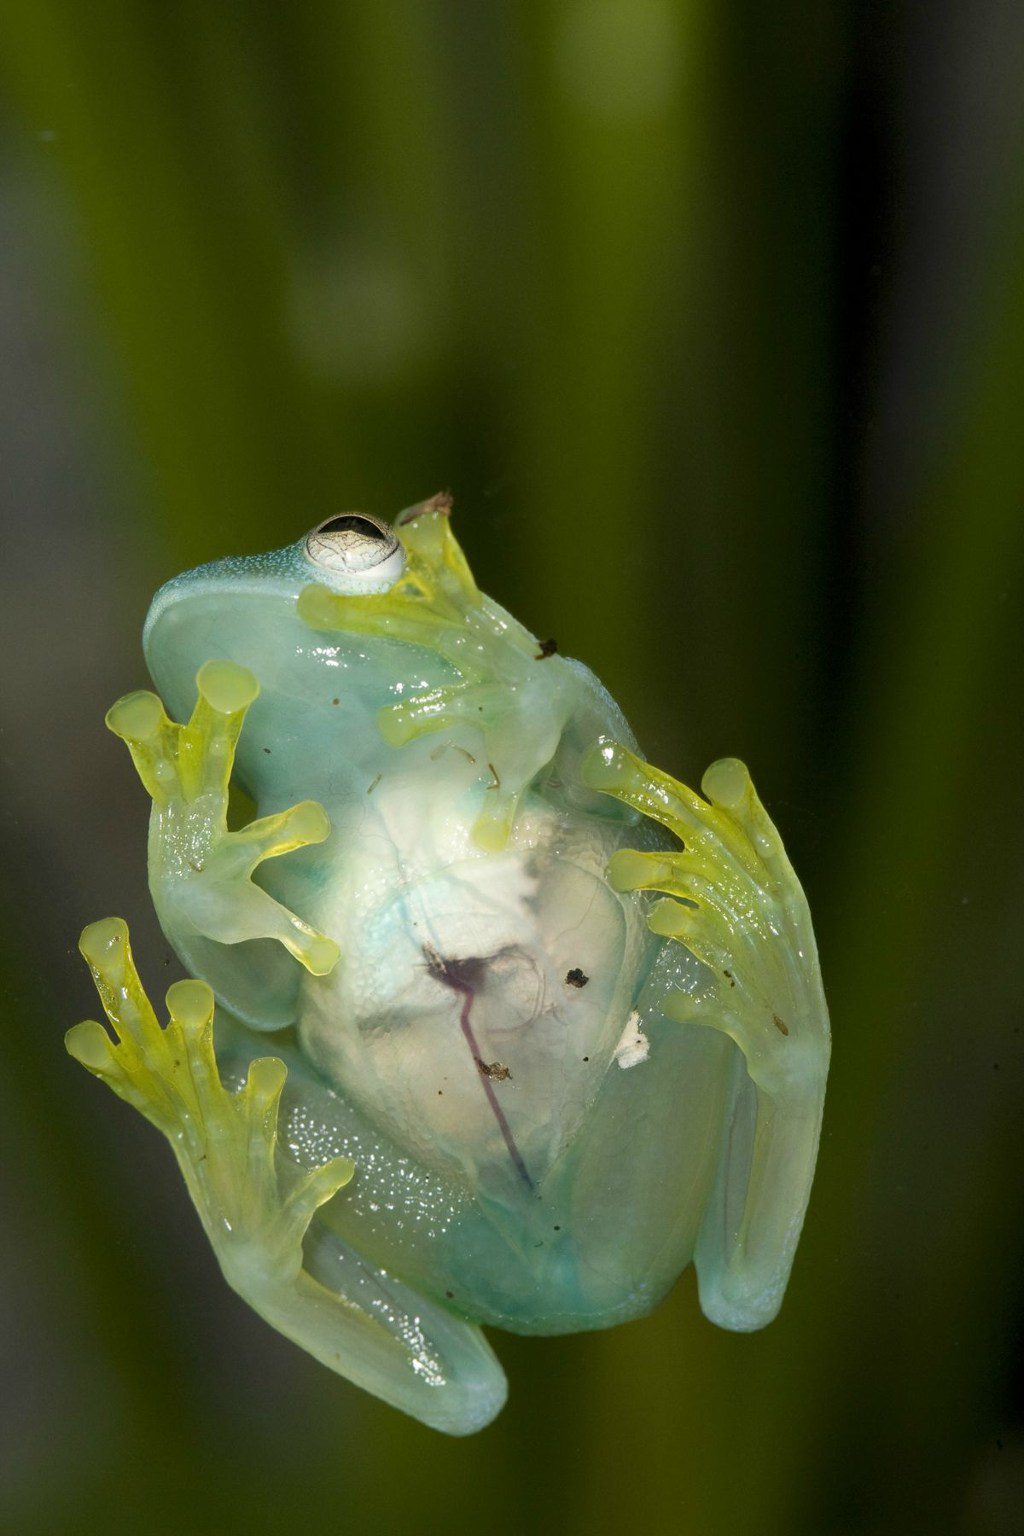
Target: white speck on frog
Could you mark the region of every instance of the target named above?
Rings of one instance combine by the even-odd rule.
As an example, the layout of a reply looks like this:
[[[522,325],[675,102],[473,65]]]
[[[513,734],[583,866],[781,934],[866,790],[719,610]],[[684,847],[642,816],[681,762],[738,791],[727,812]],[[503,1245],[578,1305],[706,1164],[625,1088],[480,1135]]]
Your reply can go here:
[[[627,1069],[642,1063],[649,1057],[650,1042],[640,1026],[640,1015],[636,1009],[630,1013],[625,1027],[613,1054],[620,1068]]]

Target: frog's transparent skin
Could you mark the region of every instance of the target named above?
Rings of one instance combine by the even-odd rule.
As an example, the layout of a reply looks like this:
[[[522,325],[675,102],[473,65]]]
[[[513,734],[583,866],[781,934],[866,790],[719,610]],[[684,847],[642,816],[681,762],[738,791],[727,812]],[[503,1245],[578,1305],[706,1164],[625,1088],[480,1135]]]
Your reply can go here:
[[[167,1134],[227,1280],[272,1324],[342,1375],[438,1429],[467,1434],[489,1421],[504,1402],[505,1378],[478,1325],[542,1334],[604,1327],[648,1312],[692,1259],[706,1315],[732,1330],[762,1327],[780,1307],[813,1176],[829,1050],[828,1022],[806,900],[743,765],[727,758],[707,770],[702,797],[644,763],[620,711],[586,667],[552,653],[478,590],[451,531],[448,499],[437,497],[402,514],[393,530],[355,513],[335,520],[283,552],[208,565],[171,582],[155,597],[144,634],[147,659],[160,694],[136,693],[114,705],[107,722],[126,742],[153,803],[149,850],[151,891],[166,935],[196,979],[171,988],[161,1029],[135,974],[122,921],[94,923],[81,941],[117,1040],[92,1021],[69,1033],[70,1051]],[[257,815],[228,830],[228,787],[233,768]]]

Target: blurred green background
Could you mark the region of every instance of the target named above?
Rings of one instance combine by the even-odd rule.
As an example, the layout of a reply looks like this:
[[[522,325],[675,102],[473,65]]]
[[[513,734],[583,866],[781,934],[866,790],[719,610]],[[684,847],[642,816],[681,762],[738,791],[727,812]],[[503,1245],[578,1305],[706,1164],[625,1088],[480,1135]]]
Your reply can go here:
[[[805,0],[381,0],[377,1],[7,0],[0,15],[0,371],[3,873],[1,1528],[19,1536],[113,1532],[755,1533],[1000,1535],[1021,1530],[1024,1506],[1021,916],[1024,906],[1020,649],[1024,566],[1024,10],[1013,0],[865,3]],[[144,681],[137,631],[156,585],[197,561],[284,544],[333,511],[359,506],[385,515],[444,486],[455,491],[458,531],[484,587],[606,680],[653,759],[691,782],[720,753],[746,757],[809,890],[834,1017],[833,1073],[815,1194],[782,1317],[760,1336],[728,1336],[701,1319],[691,1274],[652,1318],[608,1333],[550,1341],[493,1337],[512,1380],[509,1408],[470,1442],[437,1437],[329,1375],[264,1327],[220,1282],[165,1145],[63,1055],[61,1033],[95,1006],[74,942],[84,921],[122,911],[157,992],[174,972],[145,894],[145,799],[101,716],[116,695]]]

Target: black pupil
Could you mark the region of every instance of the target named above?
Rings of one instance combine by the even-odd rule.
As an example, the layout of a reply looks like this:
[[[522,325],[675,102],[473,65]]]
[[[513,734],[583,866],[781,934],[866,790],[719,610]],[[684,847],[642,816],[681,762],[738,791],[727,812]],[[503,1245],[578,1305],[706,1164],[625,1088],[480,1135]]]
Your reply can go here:
[[[321,535],[337,532],[355,532],[366,538],[382,542],[387,542],[387,534],[368,518],[353,514],[342,514],[323,524],[317,531]]]

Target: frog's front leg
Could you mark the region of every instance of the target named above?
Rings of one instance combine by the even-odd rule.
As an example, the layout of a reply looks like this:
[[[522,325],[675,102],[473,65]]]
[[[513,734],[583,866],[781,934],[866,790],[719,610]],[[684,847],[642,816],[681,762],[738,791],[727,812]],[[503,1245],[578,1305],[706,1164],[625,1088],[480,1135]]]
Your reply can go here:
[[[436,652],[453,671],[454,680],[382,708],[378,721],[384,740],[399,747],[421,736],[460,727],[470,729],[478,740],[471,755],[478,766],[484,801],[471,831],[477,846],[489,853],[501,852],[508,844],[522,795],[538,772],[551,761],[576,701],[576,677],[552,651],[480,593],[449,525],[450,498],[440,496],[407,511],[395,523],[407,555],[406,573],[388,592],[367,597],[337,593],[318,583],[305,588],[298,599],[297,615],[316,630],[383,636]]]
[[[662,1005],[669,1018],[711,1026],[729,1035],[741,1050],[757,1104],[751,1133],[743,1133],[743,1093],[735,1095],[723,1142],[716,1182],[701,1228],[695,1256],[703,1310],[715,1323],[744,1331],[768,1323],[780,1307],[807,1203],[816,1159],[830,1046],[828,1019],[811,922],[804,894],[742,762],[723,758],[708,769],[702,784],[706,800],[614,743],[602,741],[583,765],[587,781],[668,827],[684,845],[678,852],[642,853],[624,850],[613,857],[608,877],[619,891],[663,891],[648,920],[654,932],[683,944],[705,967],[694,992],[669,992]]]
[[[402,1410],[445,1432],[465,1435],[483,1426],[501,1407],[505,1393],[504,1375],[480,1332],[370,1264],[314,1224],[315,1213],[353,1178],[353,1164],[345,1157],[290,1174],[276,1156],[279,1101],[286,1077],[284,1062],[271,1056],[251,1060],[244,1083],[234,1094],[222,1085],[213,1049],[214,995],[203,981],[180,981],[167,991],[168,1025],[161,1029],[135,971],[124,921],[112,918],[87,927],[80,942],[117,1041],[95,1020],[80,1024],[67,1033],[68,1052],[152,1122],[169,1139],[193,1201],[228,1283],[270,1324],[330,1368]]]
[[[206,976],[229,1004],[255,1023],[287,1023],[286,1004],[258,1019],[252,1015],[272,995],[285,996],[292,967],[281,950],[270,945],[238,962],[222,948],[253,940],[272,940],[315,976],[330,972],[338,957],[338,945],[272,898],[251,879],[255,868],[265,860],[325,840],[331,828],[322,806],[310,800],[231,832],[227,826],[228,789],[236,745],[247,712],[260,690],[252,672],[229,661],[210,661],[197,674],[197,702],[191,718],[184,726],[170,721],[157,694],[142,690],[123,697],[108,711],[107,724],[127,744],[143,783],[153,799],[149,844],[150,886],[162,927],[190,968]],[[252,1003],[238,993],[252,993]]]

